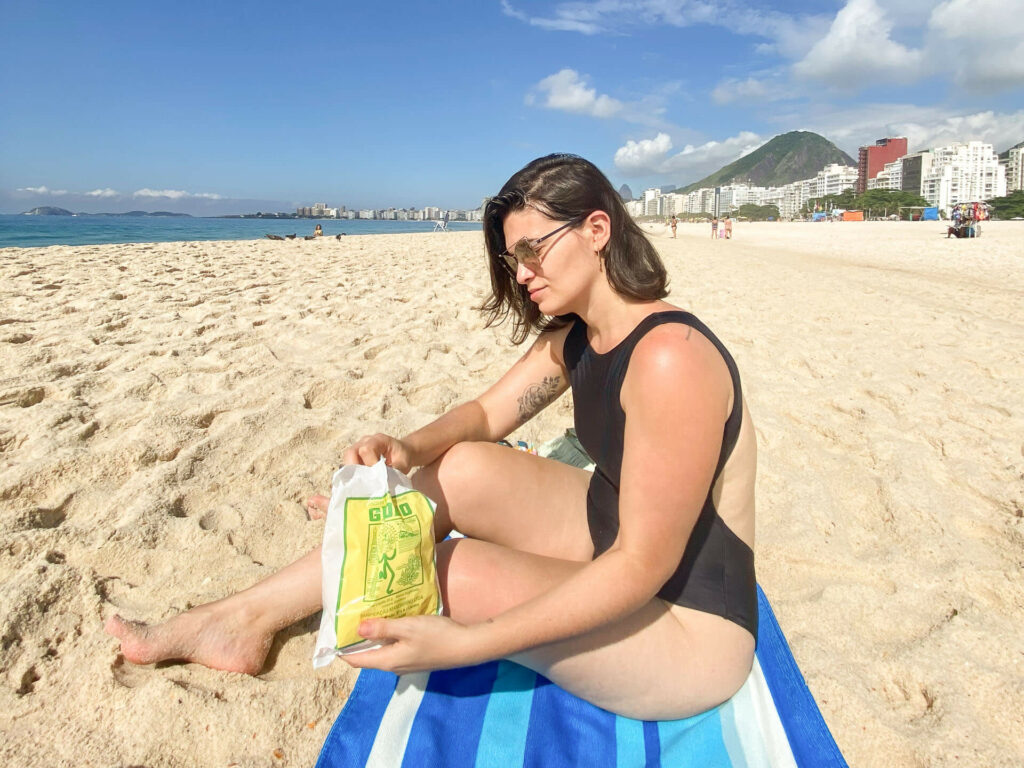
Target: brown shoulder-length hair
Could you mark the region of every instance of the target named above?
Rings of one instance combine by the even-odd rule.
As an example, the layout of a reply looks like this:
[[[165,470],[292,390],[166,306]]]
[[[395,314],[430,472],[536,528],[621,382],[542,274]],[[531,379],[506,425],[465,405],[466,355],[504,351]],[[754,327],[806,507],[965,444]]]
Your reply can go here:
[[[626,210],[619,196],[599,169],[587,160],[571,154],[552,154],[532,161],[508,180],[497,195],[487,202],[484,209],[483,227],[489,262],[492,294],[480,309],[487,314],[487,327],[501,323],[511,316],[513,323],[511,336],[514,343],[522,343],[532,331],[542,332],[563,327],[573,320],[572,315],[550,317],[541,314],[537,305],[530,300],[526,287],[518,283],[499,256],[507,249],[502,222],[511,213],[531,206],[555,221],[581,220],[597,210],[606,212],[611,222],[610,239],[600,254],[610,284],[618,294],[640,300],[655,300],[667,296],[667,272],[657,252]]]

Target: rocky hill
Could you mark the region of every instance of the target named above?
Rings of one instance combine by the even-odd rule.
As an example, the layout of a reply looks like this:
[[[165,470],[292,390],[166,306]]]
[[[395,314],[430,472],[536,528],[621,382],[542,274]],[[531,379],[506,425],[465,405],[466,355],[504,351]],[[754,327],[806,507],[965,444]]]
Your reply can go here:
[[[696,189],[743,182],[758,186],[780,186],[796,181],[813,177],[826,165],[832,163],[855,166],[857,162],[827,139],[813,132],[793,131],[775,137],[764,145],[704,178],[683,187],[679,192],[686,193]]]
[[[71,211],[61,208],[49,206],[41,206],[22,213],[22,215],[54,215],[69,216],[73,215]]]

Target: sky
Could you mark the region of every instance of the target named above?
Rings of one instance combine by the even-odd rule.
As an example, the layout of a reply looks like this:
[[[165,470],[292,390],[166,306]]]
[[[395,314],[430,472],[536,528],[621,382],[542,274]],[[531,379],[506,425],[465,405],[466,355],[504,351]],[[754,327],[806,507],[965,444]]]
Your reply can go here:
[[[45,204],[83,212],[162,210],[204,215],[290,210],[317,202],[352,208],[416,207],[475,208],[529,160],[553,152],[576,152],[597,164],[617,188],[625,182],[635,194],[650,186],[683,185],[701,178],[784,132],[804,129],[822,134],[856,159],[857,148],[885,136],[908,136],[911,152],[955,141],[986,140],[1000,152],[1024,139],[1024,0],[828,0],[754,3],[743,0],[664,0],[381,2],[307,4],[179,0],[173,3],[0,0],[4,42],[0,50],[0,213],[16,213]]]

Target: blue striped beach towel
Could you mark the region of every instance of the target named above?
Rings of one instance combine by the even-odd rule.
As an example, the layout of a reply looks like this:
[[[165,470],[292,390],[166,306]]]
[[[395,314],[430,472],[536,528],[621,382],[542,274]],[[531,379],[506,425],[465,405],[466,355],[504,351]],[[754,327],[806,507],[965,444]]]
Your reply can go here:
[[[507,660],[472,667],[403,676],[365,669],[327,737],[316,768],[395,768],[448,767],[484,768],[584,766],[588,768],[732,767],[749,768],[792,766],[823,768],[845,768],[845,763],[796,664],[764,594],[758,586],[759,626],[756,657],[750,677],[734,698],[707,712],[684,720],[651,722],[619,717],[571,695],[536,673]]]

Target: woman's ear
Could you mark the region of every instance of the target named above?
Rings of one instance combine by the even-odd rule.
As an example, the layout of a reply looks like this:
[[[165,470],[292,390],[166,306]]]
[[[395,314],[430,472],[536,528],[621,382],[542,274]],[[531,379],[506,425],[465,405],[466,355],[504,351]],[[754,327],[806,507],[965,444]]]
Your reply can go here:
[[[591,240],[593,250],[598,253],[602,252],[609,241],[611,236],[611,225],[610,218],[606,212],[598,210],[590,214],[587,218],[584,224],[584,231]]]

